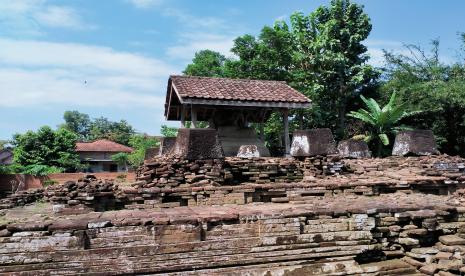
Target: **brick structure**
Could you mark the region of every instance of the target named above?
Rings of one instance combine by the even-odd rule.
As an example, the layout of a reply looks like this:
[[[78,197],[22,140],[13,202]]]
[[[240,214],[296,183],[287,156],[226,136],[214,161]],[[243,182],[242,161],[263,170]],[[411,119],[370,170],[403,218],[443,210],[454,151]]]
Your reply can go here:
[[[453,275],[465,274],[465,159],[439,155],[418,157],[393,157],[382,159],[342,159],[338,156],[310,157],[301,160],[280,158],[234,158],[195,160],[164,156],[149,160],[138,172],[138,181],[129,186],[119,187],[113,183],[90,178],[71,183],[49,187],[44,192],[44,199],[64,208],[60,212],[8,220],[16,209],[4,210],[6,219],[0,221],[0,274],[144,274],[159,273],[173,275]],[[98,204],[107,201],[115,204]]]

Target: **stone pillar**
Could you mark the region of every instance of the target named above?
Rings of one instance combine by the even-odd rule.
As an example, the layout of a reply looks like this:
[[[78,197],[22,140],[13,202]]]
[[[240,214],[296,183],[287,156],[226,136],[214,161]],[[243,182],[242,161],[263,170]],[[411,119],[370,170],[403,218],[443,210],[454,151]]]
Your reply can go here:
[[[197,126],[197,110],[193,107],[191,105],[191,128],[196,128]]]
[[[259,130],[260,140],[263,141],[264,141],[264,122],[260,122],[259,125]]]
[[[285,152],[285,156],[289,156],[290,150],[289,131],[288,113],[288,109],[284,109],[282,112],[283,116],[284,132],[284,140]]]

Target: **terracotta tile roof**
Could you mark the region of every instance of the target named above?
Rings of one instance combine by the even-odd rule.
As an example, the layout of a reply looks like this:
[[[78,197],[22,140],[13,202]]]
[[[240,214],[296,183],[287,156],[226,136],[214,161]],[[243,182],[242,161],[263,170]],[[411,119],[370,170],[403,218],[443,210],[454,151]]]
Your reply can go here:
[[[126,146],[112,141],[104,139],[100,139],[92,142],[77,142],[76,145],[76,151],[79,152],[125,152],[129,153],[133,151],[134,150],[130,147]]]
[[[312,101],[296,90],[292,88],[283,81],[271,81],[259,80],[237,79],[201,77],[188,76],[170,76],[170,79],[176,88],[182,99],[191,98],[219,100],[257,101],[266,102],[308,103]]]

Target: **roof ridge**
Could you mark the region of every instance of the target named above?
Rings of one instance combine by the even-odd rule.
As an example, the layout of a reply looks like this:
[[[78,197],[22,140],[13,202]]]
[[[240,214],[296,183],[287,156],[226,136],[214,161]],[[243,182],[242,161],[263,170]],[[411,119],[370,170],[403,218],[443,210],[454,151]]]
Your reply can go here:
[[[235,78],[219,77],[215,77],[197,76],[177,75],[170,75],[169,79],[170,78],[190,78],[209,79],[215,79],[222,80],[220,79],[227,80],[239,81],[248,82],[275,82],[286,83],[287,85],[287,82],[282,80],[274,80],[254,79],[247,79]]]

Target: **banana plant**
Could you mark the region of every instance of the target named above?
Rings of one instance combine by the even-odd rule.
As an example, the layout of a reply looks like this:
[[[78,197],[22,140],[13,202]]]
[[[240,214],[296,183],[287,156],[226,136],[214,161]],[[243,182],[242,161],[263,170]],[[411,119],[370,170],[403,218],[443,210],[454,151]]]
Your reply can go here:
[[[394,134],[400,131],[411,129],[408,127],[399,125],[400,121],[405,118],[419,113],[422,111],[408,111],[407,108],[406,103],[398,103],[396,91],[391,96],[389,101],[382,109],[375,100],[371,98],[366,98],[362,95],[360,96],[366,107],[367,108],[362,108],[357,111],[351,111],[348,116],[362,121],[367,125],[369,130],[366,134],[356,135],[351,139],[363,140],[369,143],[372,141],[376,142],[377,146],[377,156],[381,156],[383,147],[390,144],[389,135]]]

